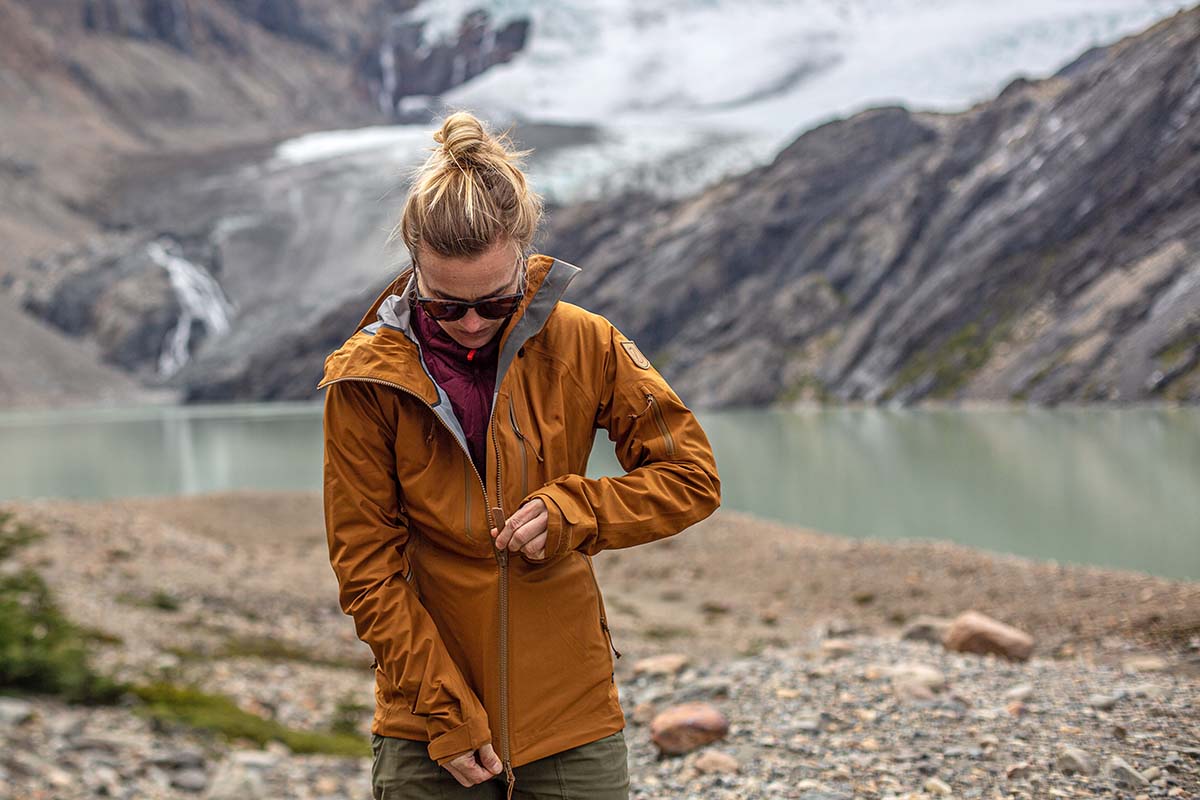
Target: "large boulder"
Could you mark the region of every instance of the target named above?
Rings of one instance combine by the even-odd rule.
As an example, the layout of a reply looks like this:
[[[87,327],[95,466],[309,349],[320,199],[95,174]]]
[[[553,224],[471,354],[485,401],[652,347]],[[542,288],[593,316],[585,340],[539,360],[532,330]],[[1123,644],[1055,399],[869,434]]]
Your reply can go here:
[[[652,740],[661,753],[675,755],[686,753],[725,737],[729,729],[729,722],[721,712],[710,704],[701,702],[689,702],[667,708],[652,720],[650,728]]]
[[[962,613],[954,619],[943,637],[943,644],[948,650],[981,654],[996,654],[1015,661],[1026,661],[1030,656],[1034,646],[1034,639],[1030,634],[976,611],[971,610]]]

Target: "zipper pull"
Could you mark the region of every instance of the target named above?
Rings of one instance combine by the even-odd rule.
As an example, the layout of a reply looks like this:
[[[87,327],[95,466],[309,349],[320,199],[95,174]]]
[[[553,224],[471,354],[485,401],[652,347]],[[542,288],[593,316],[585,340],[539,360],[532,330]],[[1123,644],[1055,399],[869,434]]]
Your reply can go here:
[[[618,660],[622,655],[613,642],[610,629],[609,628],[606,620],[601,620],[602,629],[603,629],[610,644],[610,647],[613,651]]]
[[[636,413],[631,413],[626,416],[632,419],[637,419],[643,414],[651,407],[652,401],[652,395],[646,392],[645,396],[647,399],[647,406],[640,411]]]
[[[507,783],[507,800],[511,800],[513,791],[515,784],[515,777],[510,761],[506,760],[503,762]]]
[[[505,518],[502,507],[496,506],[491,509],[493,517],[493,521],[498,531],[502,531],[505,523]],[[497,553],[497,557],[501,566],[506,566],[507,562],[508,552],[507,548],[501,549],[496,546],[495,540],[493,540],[493,546]]]

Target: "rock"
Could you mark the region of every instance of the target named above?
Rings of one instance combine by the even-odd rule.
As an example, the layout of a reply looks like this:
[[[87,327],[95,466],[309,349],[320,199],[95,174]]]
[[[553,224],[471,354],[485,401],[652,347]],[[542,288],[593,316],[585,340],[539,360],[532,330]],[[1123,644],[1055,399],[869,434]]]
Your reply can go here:
[[[1020,684],[1011,688],[1005,692],[1005,698],[1009,700],[1024,701],[1028,700],[1033,695],[1033,687],[1028,684]]]
[[[1023,661],[1029,659],[1034,646],[1034,640],[1029,634],[974,610],[964,612],[954,619],[943,638],[943,646],[952,651],[982,654],[995,653],[1011,660]]]
[[[1162,771],[1159,767],[1153,766],[1141,772],[1142,777],[1148,782],[1152,782],[1158,779],[1162,775]]]
[[[906,625],[900,636],[902,640],[923,641],[935,644],[941,644],[945,634],[951,623],[951,619],[929,615],[920,615]]]
[[[738,760],[729,754],[714,750],[706,750],[699,755],[693,764],[700,773],[720,773],[729,774],[738,773],[740,766]]]
[[[1095,775],[1097,768],[1094,759],[1084,750],[1073,747],[1065,747],[1056,758],[1056,769],[1065,774]]]
[[[1005,770],[1005,775],[1008,780],[1027,780],[1031,776],[1033,771],[1031,766],[1027,761],[1008,765]]]
[[[634,676],[644,675],[655,676],[672,676],[678,674],[690,663],[689,657],[683,654],[664,654],[642,658],[634,664]]]
[[[897,698],[903,701],[929,701],[934,699],[934,692],[929,688],[918,683],[907,681],[901,681],[892,683],[892,688],[893,692]]]
[[[243,766],[232,760],[226,760],[220,765],[213,779],[212,784],[206,796],[206,800],[246,800],[246,798],[265,796],[265,783],[259,770]]]
[[[1139,772],[1127,762],[1118,756],[1114,756],[1109,759],[1106,772],[1107,777],[1120,787],[1127,788],[1140,788],[1149,784],[1148,780]]]
[[[725,737],[729,729],[728,720],[718,709],[704,702],[691,702],[670,707],[656,716],[650,726],[651,739],[661,752],[667,754],[682,754]]]
[[[803,715],[795,717],[791,729],[806,733],[819,733],[822,729],[822,715]]]
[[[1129,693],[1132,697],[1155,699],[1163,699],[1168,695],[1168,690],[1158,685],[1149,683],[1141,683],[1130,688]]]
[[[925,791],[934,795],[943,796],[950,795],[953,791],[948,784],[936,777],[930,777],[924,784]]]
[[[276,766],[280,760],[280,755],[266,750],[245,750],[232,753],[229,758],[232,763],[240,767],[259,770],[267,770]]]
[[[1123,660],[1122,665],[1123,669],[1127,672],[1161,672],[1168,669],[1168,664],[1165,659],[1158,656],[1150,655],[1131,657]]]
[[[945,689],[945,678],[942,672],[934,667],[923,664],[910,662],[895,665],[889,669],[894,694],[900,699],[921,701],[932,699],[936,693]]]
[[[824,636],[831,638],[842,638],[856,633],[859,629],[855,624],[847,619],[838,617],[827,621],[824,627]]]
[[[677,703],[718,698],[726,698],[730,695],[731,685],[727,679],[716,677],[711,677],[700,680],[677,689],[673,694],[673,702]]]
[[[193,749],[179,749],[157,754],[149,759],[149,763],[170,769],[201,768],[205,765],[206,759],[203,752]]]
[[[655,712],[654,704],[649,702],[640,702],[634,706],[631,716],[633,723],[640,725],[645,725],[650,723],[654,716]]]
[[[0,697],[0,727],[10,727],[20,725],[33,718],[33,707],[31,703],[17,698],[5,697]]]
[[[1111,694],[1094,694],[1089,696],[1088,701],[1089,705],[1097,710],[1108,711],[1112,710],[1123,697],[1123,693],[1118,692]]]
[[[208,778],[206,774],[203,770],[194,768],[186,768],[175,773],[171,778],[170,785],[175,788],[185,791],[197,793],[203,791],[208,784]]]
[[[843,639],[838,639],[834,638],[823,641],[820,647],[822,655],[827,659],[831,660],[852,654],[855,649],[853,644]]]

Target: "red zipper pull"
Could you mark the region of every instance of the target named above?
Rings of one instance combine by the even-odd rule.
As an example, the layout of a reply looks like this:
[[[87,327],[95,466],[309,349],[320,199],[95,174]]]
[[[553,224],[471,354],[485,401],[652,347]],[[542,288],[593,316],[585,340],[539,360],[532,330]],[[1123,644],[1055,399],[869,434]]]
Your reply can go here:
[[[477,351],[477,348],[473,348],[466,354],[467,361],[472,361]]]

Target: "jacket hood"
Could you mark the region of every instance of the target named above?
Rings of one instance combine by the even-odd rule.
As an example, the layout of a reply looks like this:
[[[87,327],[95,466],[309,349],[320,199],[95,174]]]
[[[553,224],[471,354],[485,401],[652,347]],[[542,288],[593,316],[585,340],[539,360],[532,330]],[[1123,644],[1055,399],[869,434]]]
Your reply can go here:
[[[326,357],[323,378],[315,387],[319,389],[334,381],[356,379],[387,383],[415,395],[432,407],[466,448],[466,439],[445,392],[434,380],[421,354],[407,298],[416,285],[411,266],[402,272],[380,293],[360,320],[355,333],[339,348]],[[505,373],[522,345],[541,330],[570,282],[580,271],[579,267],[546,255],[534,254],[528,258],[525,296],[500,336],[493,406]]]

